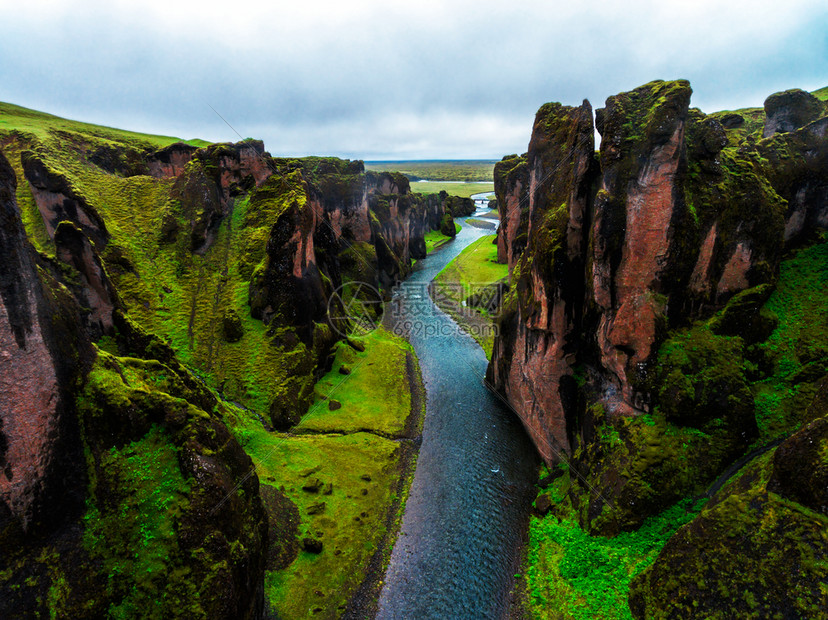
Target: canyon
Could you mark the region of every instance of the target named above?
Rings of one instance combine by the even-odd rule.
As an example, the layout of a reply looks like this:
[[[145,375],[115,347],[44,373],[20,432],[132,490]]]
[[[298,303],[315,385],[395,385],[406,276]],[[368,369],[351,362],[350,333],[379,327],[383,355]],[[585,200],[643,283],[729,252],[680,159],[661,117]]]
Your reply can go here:
[[[546,103],[537,111],[526,154],[505,156],[493,169],[499,224],[491,251],[509,278],[475,285],[498,293],[478,321],[496,326],[490,361],[472,340],[397,338],[375,305],[371,334],[354,331],[353,304],[394,305],[404,280],[424,286],[481,232],[464,228],[476,208],[471,198],[411,192],[407,176],[332,157],[273,158],[259,140],[212,144],[84,125],[4,103],[0,142],[0,615],[76,617],[391,617],[413,600],[419,613],[501,616],[520,607],[533,616],[679,617],[719,616],[814,617],[825,607],[828,425],[828,302],[825,291],[828,241],[828,102],[799,89],[772,94],[763,107],[706,114],[692,106],[689,82],[659,80],[608,98],[603,108]],[[598,596],[575,587],[572,535],[597,546],[655,530],[642,560]],[[465,520],[468,539],[485,551],[470,569],[475,586],[455,596],[407,578],[436,568],[452,589],[466,587],[455,557],[464,550],[450,519]],[[483,446],[480,422],[509,428]],[[599,583],[600,561],[586,560],[586,583]],[[429,252],[457,237],[458,248],[442,258]],[[457,323],[435,310],[435,325],[457,331]],[[434,532],[423,525],[431,509],[442,519]],[[486,523],[502,534],[496,541],[480,539]],[[517,549],[532,509],[522,560]]]

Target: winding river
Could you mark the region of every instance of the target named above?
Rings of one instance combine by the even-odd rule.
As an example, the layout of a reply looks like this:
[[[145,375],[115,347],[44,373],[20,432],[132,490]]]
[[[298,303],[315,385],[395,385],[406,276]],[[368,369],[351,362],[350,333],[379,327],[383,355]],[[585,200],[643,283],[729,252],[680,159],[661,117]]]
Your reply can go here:
[[[437,618],[503,618],[508,611],[514,575],[519,566],[519,550],[533,496],[533,477],[537,463],[535,453],[519,421],[482,385],[487,363],[483,350],[431,301],[425,288],[438,272],[467,246],[487,232],[465,224],[454,240],[419,263],[419,268],[402,284],[393,302],[398,323],[410,326],[408,337],[418,356],[428,399],[421,448],[398,539],[392,553],[380,596],[378,618],[385,620]]]

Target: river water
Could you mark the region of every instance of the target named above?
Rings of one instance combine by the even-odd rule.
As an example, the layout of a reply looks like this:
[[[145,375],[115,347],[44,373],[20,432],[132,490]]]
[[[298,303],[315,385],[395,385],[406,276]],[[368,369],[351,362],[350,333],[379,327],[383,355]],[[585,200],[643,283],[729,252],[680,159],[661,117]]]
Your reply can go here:
[[[519,549],[532,499],[537,457],[519,421],[482,385],[487,363],[482,348],[432,303],[425,287],[447,263],[486,232],[465,224],[462,229],[454,240],[425,259],[396,293],[392,307],[398,325],[408,325],[408,337],[418,356],[427,395],[427,403],[421,448],[398,539],[395,545],[380,596],[378,618],[385,620],[440,618],[501,618],[506,615],[515,572],[519,569]]]

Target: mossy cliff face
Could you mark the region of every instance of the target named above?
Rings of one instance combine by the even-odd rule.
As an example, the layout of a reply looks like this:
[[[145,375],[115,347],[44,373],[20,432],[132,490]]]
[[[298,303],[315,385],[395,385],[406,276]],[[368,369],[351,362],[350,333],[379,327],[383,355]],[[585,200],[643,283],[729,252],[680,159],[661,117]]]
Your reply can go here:
[[[438,194],[428,194],[422,195],[418,194],[411,197],[413,207],[409,220],[409,253],[412,259],[422,259],[426,257],[427,251],[425,240],[425,235],[434,230],[443,230],[443,223],[445,215],[452,216],[446,212],[444,203]],[[452,232],[454,230],[452,217]]]
[[[244,441],[247,427],[257,427],[264,442],[277,440],[271,430],[294,427],[314,400],[314,384],[333,364],[332,346],[340,338],[328,321],[342,311],[332,292],[344,282],[359,281],[386,288],[407,274],[425,233],[441,225],[447,197],[411,195],[404,176],[364,173],[362,163],[328,158],[280,159],[270,157],[258,141],[202,146],[75,123],[16,108],[12,116],[20,128],[0,133],[3,224],[0,252],[7,267],[0,276],[0,331],[4,386],[0,447],[0,616],[54,615],[61,617],[259,617],[264,613],[263,578],[267,554],[295,558],[296,506],[278,490],[279,473],[270,470],[269,516],[263,506],[253,464],[224,422]],[[267,529],[280,535],[269,546]]]
[[[494,166],[494,182],[497,206],[500,218],[500,225],[497,233],[498,261],[509,265],[510,274],[518,258],[525,248],[529,215],[528,180],[529,170],[525,156],[510,155],[505,157]]]
[[[661,404],[666,423],[703,430],[711,418],[722,424],[718,456],[706,475],[713,475],[718,465],[738,455],[757,435],[750,389],[756,347],[774,330],[773,317],[759,312],[775,284],[784,247],[786,218],[818,223],[825,208],[822,117],[799,129],[756,140],[762,122],[752,123],[752,134],[744,134],[746,121],[721,123],[722,115],[707,116],[689,107],[691,91],[688,82],[656,82],[608,99],[606,107],[596,112],[597,129],[603,134],[599,162],[593,160],[587,135],[592,130],[588,112],[580,119],[571,108],[549,103],[539,110],[525,164],[515,157],[498,163],[496,179],[504,226],[499,237],[507,261],[523,243],[516,232],[526,227],[526,245],[513,265],[513,294],[506,298],[488,377],[520,412],[541,452],[550,463],[557,460],[549,446],[571,453],[594,442],[597,427],[620,417],[639,417]],[[617,493],[626,485],[617,475],[628,466],[609,458],[601,467],[584,456],[582,465],[610,476],[602,481]],[[711,315],[733,300],[714,325],[695,328],[665,349],[661,346],[670,331]],[[514,218],[521,208],[503,209],[510,202],[520,205],[521,166],[528,167],[529,185],[526,224]],[[665,508],[664,499],[681,497],[666,486],[646,493],[655,502],[643,512]],[[736,364],[733,375],[713,377],[706,368],[728,368],[728,359]],[[671,351],[707,350],[706,354],[681,360]],[[537,186],[550,169],[547,189]],[[540,342],[554,343],[555,356]],[[590,401],[602,407],[586,412]],[[799,195],[801,206],[788,207]],[[585,136],[581,150],[576,135]]]
[[[765,174],[773,165],[760,149],[777,150],[784,139],[777,135],[755,147],[752,142],[730,147],[727,130],[715,119],[689,107],[691,90],[687,81],[655,82],[608,99],[606,107],[596,112],[596,124],[602,135],[599,163],[593,161],[588,140],[580,144],[556,125],[566,127],[571,109],[549,103],[538,112],[527,159],[529,179],[526,247],[517,259],[511,258],[521,246],[518,209],[506,207],[509,201],[520,205],[520,162],[513,157],[498,164],[499,203],[506,223],[499,239],[506,259],[515,263],[516,295],[503,321],[501,337],[490,367],[490,378],[503,393],[527,393],[513,400],[517,407],[530,391],[555,420],[552,434],[560,446],[568,446],[577,426],[578,397],[567,378],[577,366],[609,416],[631,416],[651,411],[655,398],[648,378],[667,330],[691,319],[710,315],[740,291],[774,281],[781,255],[786,201],[776,190],[791,173]],[[534,379],[519,372],[509,378],[516,357],[543,358],[546,348],[516,346],[515,334],[521,325],[547,333],[562,351],[555,371]],[[543,196],[536,185],[546,170],[553,170],[549,186],[556,195]],[[557,291],[565,290],[570,302],[554,310]],[[586,111],[578,135],[586,136],[593,128]],[[800,173],[810,161],[796,167]]]
[[[14,173],[5,157],[0,153],[0,252],[4,260],[0,281],[0,539],[14,538],[15,534],[47,530],[63,517],[54,505],[76,514],[82,497],[83,470],[78,442],[79,431],[70,387],[90,364],[92,356],[90,343],[84,340],[77,306],[69,293],[39,263],[38,257],[26,238],[15,197],[16,183]]]
[[[533,436],[540,452],[548,462],[556,460],[556,453],[570,448],[567,432],[566,390],[575,387],[569,360],[576,350],[584,296],[583,273],[591,204],[591,188],[594,176],[594,144],[591,106],[586,102],[579,109],[549,103],[538,112],[527,157],[529,202],[526,246],[512,271],[513,283],[508,299],[503,303],[505,316],[501,324],[511,323],[506,331],[496,340],[488,379],[502,389]],[[516,194],[498,201],[507,209],[511,204],[519,215],[521,204],[515,204]],[[507,214],[507,228],[504,238],[508,240],[519,222]],[[523,179],[513,179],[513,192],[519,193]]]
[[[766,174],[780,195],[788,201],[784,236],[787,246],[803,244],[813,239],[814,232],[828,227],[828,130],[828,113],[824,113],[821,117],[802,127],[788,132],[778,132],[768,139],[756,143],[756,149]]]
[[[798,129],[825,115],[826,109],[826,104],[811,93],[798,89],[792,89],[771,95],[765,100],[764,109],[766,118],[763,130],[763,137],[768,138],[779,132],[790,132]]]
[[[37,254],[27,240],[15,197],[15,174],[5,158],[0,155],[0,192],[3,221],[0,248],[4,261],[0,333],[4,353],[1,438],[3,473],[0,488],[0,543],[2,547],[0,612],[7,618],[49,614],[60,617],[99,617],[109,614],[131,617],[142,614],[201,617],[259,617],[263,607],[262,583],[266,521],[250,459],[224,426],[214,396],[175,361],[172,350],[132,325],[122,314],[122,307],[93,244],[81,230],[68,222],[59,223],[54,237],[59,261]],[[89,338],[113,337],[131,357],[119,358],[97,350]]]
[[[507,192],[509,173],[523,162],[509,157],[499,164],[498,197],[505,225],[498,239],[512,268],[512,292],[505,300],[488,378],[512,402],[548,465],[567,460],[571,483],[545,507],[588,533],[614,537],[691,497],[716,497],[668,542],[652,568],[641,571],[631,586],[630,609],[638,617],[690,617],[734,613],[809,617],[824,607],[824,489],[823,436],[826,328],[825,267],[827,113],[808,97],[769,97],[767,118],[761,109],[705,114],[691,107],[688,82],[658,82],[610,98],[595,117],[602,141],[597,163],[572,148],[572,134],[554,130],[571,123],[572,109],[552,103],[540,108],[526,161],[530,182],[525,223],[515,218],[516,230],[526,230],[525,243],[510,227],[514,211],[503,213],[504,201],[520,202],[517,182]],[[533,181],[548,162],[557,171],[543,202]],[[720,489],[746,463],[748,473]],[[529,566],[535,576],[547,568]],[[798,573],[787,570],[790,556]],[[785,519],[796,525],[786,532]],[[537,404],[538,414],[526,415]]]

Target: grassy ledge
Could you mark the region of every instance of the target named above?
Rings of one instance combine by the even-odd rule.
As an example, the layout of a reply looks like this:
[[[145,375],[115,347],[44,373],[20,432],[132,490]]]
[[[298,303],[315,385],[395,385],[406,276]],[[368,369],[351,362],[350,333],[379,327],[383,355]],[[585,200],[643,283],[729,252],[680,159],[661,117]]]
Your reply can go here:
[[[485,308],[469,307],[463,304],[469,296],[478,293],[486,298],[487,294],[483,289],[508,277],[508,266],[497,262],[497,247],[493,242],[496,235],[486,235],[469,245],[436,276],[433,282],[433,297],[438,306],[449,315],[480,344],[490,360],[494,341],[494,317]]]
[[[278,617],[293,618],[305,617],[338,618],[350,607],[363,612],[374,606],[403,510],[415,464],[416,451],[414,439],[421,432],[424,402],[420,373],[410,345],[381,328],[361,339],[366,351],[359,352],[342,343],[338,348],[332,369],[316,385],[317,402],[291,434],[268,432],[252,414],[230,405],[227,417],[229,426],[254,461],[262,486],[277,486],[299,508],[297,539],[310,538],[323,541],[323,551],[317,555],[300,549],[295,560],[281,570],[268,570],[265,579],[266,600]],[[310,486],[320,486],[318,491],[302,490]]]
[[[452,240],[453,238],[443,234],[438,230],[427,232],[424,237],[426,245],[427,253],[430,254]],[[455,223],[456,232],[459,232],[460,226]]]

